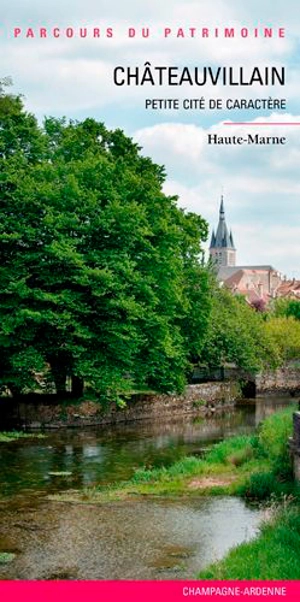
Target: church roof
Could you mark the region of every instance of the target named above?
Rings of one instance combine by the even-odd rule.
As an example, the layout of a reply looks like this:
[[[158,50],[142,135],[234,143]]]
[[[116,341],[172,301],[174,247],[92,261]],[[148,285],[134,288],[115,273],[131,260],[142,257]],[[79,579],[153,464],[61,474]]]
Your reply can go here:
[[[210,249],[217,248],[227,248],[235,250],[233,239],[232,232],[228,230],[227,225],[225,219],[225,213],[223,196],[221,196],[221,200],[219,214],[219,221],[216,233],[213,230],[210,245]]]
[[[253,265],[241,266],[220,266],[218,273],[218,279],[224,281],[226,280],[234,274],[239,271],[248,272],[255,272],[266,273],[264,272],[278,273],[276,269],[270,265]]]

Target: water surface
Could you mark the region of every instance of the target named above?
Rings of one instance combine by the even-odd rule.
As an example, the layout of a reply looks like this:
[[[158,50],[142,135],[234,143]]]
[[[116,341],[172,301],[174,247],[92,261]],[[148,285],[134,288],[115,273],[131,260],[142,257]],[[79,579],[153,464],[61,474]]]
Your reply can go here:
[[[138,498],[132,501],[95,505],[59,503],[48,501],[47,494],[101,483],[105,484],[130,478],[137,467],[167,465],[187,454],[202,453],[205,448],[214,442],[234,434],[252,432],[260,421],[267,415],[290,402],[287,397],[263,398],[220,416],[213,416],[203,420],[185,417],[171,421],[155,423],[135,423],[115,427],[84,430],[70,429],[47,433],[45,439],[21,440],[0,446],[0,481],[1,485],[0,520],[0,552],[12,552],[17,555],[10,564],[0,566],[0,579],[156,579],[193,578],[198,571],[212,561],[223,556],[229,548],[253,536],[261,519],[260,511],[246,506],[242,500],[232,498],[164,499],[158,500]],[[69,472],[69,475],[54,476],[52,472]]]

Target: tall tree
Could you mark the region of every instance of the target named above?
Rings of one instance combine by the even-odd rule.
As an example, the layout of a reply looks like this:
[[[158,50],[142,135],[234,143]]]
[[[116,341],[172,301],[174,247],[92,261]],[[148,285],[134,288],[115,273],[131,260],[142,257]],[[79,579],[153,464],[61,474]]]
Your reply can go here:
[[[102,124],[90,119],[77,123],[48,118],[41,130],[34,118],[25,112],[20,98],[6,97],[5,102],[11,105],[10,119],[5,123],[7,107],[0,113],[0,148],[4,149],[1,157],[0,174],[1,232],[0,243],[1,263],[0,346],[5,347],[7,360],[1,367],[3,385],[13,383],[21,389],[31,385],[35,372],[45,364],[49,366],[59,392],[65,391],[67,374],[71,377],[77,394],[81,392],[83,381],[103,399],[116,399],[134,386],[155,388],[166,391],[183,388],[190,359],[200,351],[208,320],[210,297],[206,273],[200,266],[201,244],[207,234],[207,224],[198,216],[186,214],[177,208],[176,200],[163,194],[164,169],[142,155],[138,146],[119,130],[110,133]]]

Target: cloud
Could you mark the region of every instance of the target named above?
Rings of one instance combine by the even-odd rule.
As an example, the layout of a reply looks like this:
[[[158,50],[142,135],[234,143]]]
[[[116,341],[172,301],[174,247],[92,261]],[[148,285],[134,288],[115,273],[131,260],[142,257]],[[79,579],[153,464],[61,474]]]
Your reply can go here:
[[[217,224],[220,193],[224,189],[228,222],[233,228],[240,263],[273,263],[282,271],[292,275],[299,274],[299,206],[300,184],[297,177],[300,155],[299,128],[269,126],[264,130],[257,125],[260,134],[287,136],[286,146],[208,146],[207,141],[208,132],[223,136],[244,135],[244,129],[237,126],[224,126],[221,120],[239,117],[254,121],[257,113],[271,123],[279,117],[269,112],[190,111],[145,111],[145,98],[182,98],[239,97],[250,98],[270,96],[287,98],[289,115],[280,114],[280,120],[300,120],[297,114],[299,103],[299,35],[300,17],[297,0],[289,0],[289,5],[271,0],[250,0],[246,3],[234,0],[196,1],[169,0],[164,3],[160,0],[123,2],[98,0],[54,0],[50,3],[43,3],[39,0],[9,0],[0,28],[1,74],[13,76],[15,90],[24,94],[26,107],[40,118],[47,114],[81,119],[88,115],[123,128],[143,145],[145,153],[153,157],[156,162],[167,165],[168,179],[165,186],[167,194],[179,194],[181,205],[200,213],[213,225]],[[155,88],[129,87],[117,89],[112,82],[112,70],[117,65],[142,65],[149,60],[152,65],[205,66],[215,67],[221,65],[243,66],[284,65],[287,71],[287,85],[283,88],[246,87],[240,90],[218,86],[173,88],[164,86]],[[87,38],[32,40],[23,38],[13,39],[10,34],[13,26],[52,27],[101,27],[100,39]],[[203,39],[199,33],[203,26],[213,31],[224,26],[254,30],[265,26],[286,27],[285,39],[240,38],[224,40],[213,35]],[[151,37],[143,40],[139,34],[132,40],[126,34],[128,27],[151,27]],[[113,39],[106,38],[102,31],[110,25],[116,31]],[[166,39],[161,35],[165,26],[172,28],[172,34]],[[184,28],[185,38],[176,38],[178,27]],[[190,37],[190,27],[196,27],[195,37]]]
[[[288,274],[300,276],[299,264],[300,248],[300,207],[299,203],[300,189],[297,165],[299,165],[300,143],[297,127],[272,125],[279,117],[274,114],[265,120],[269,126],[259,126],[261,119],[253,120],[250,127],[232,125],[229,130],[222,122],[206,129],[192,125],[173,123],[166,123],[139,130],[135,134],[135,138],[143,148],[143,153],[149,155],[158,163],[164,163],[169,176],[165,185],[165,192],[171,195],[178,194],[180,206],[203,215],[213,228],[217,225],[220,193],[224,190],[227,212],[227,220],[233,231],[238,251],[238,260],[239,264],[252,263],[276,263],[276,268]],[[268,137],[286,137],[286,146],[262,145],[250,147],[246,145],[208,145],[207,140],[208,134],[214,132],[223,137],[245,136],[245,131]],[[300,122],[300,115],[287,115],[281,120]]]
[[[150,94],[182,98],[185,94],[202,95],[204,90],[162,88],[158,90],[130,88],[119,90],[112,86],[112,70],[116,64],[143,65],[145,61],[150,61],[152,65],[241,65],[288,64],[297,57],[298,39],[296,35],[289,35],[284,39],[241,38],[224,40],[211,36],[207,39],[202,39],[199,33],[204,26],[212,32],[218,27],[221,31],[224,26],[235,27],[237,31],[246,26],[251,31],[257,26],[259,30],[265,25],[294,27],[295,19],[278,5],[271,7],[270,1],[263,8],[258,1],[251,0],[247,5],[227,0],[217,0],[213,3],[173,0],[163,3],[159,0],[143,3],[134,0],[129,3],[113,0],[108,3],[103,0],[69,1],[54,0],[50,3],[42,3],[38,0],[11,0],[6,9],[0,32],[2,64],[2,73],[12,75],[17,89],[25,94],[29,108],[40,116],[45,112],[56,114],[68,112],[73,117],[89,110],[98,113],[101,108],[105,119],[113,102],[132,109],[132,123],[136,109],[143,110],[145,97]],[[40,39],[11,38],[13,26],[32,27],[36,33],[41,26],[50,29],[58,25],[62,30],[71,25],[77,32],[80,26],[91,30],[95,25],[101,29],[100,39],[80,39],[76,36],[72,39]],[[297,62],[295,68],[289,72],[286,94],[296,99],[298,93]],[[129,26],[135,26],[139,32],[142,26],[151,28],[151,39],[143,40],[139,34],[133,39],[128,38],[127,31]],[[230,89],[205,86],[205,95],[229,96]],[[107,26],[113,26],[115,33],[114,39],[106,39],[104,31]],[[166,25],[172,29],[172,34],[165,40],[161,32]],[[243,90],[243,95],[260,95],[261,89]],[[179,26],[187,33],[184,39],[176,38]],[[195,38],[188,37],[191,26],[196,28]],[[191,113],[189,119],[194,122],[198,115]],[[145,123],[150,118],[144,113]]]

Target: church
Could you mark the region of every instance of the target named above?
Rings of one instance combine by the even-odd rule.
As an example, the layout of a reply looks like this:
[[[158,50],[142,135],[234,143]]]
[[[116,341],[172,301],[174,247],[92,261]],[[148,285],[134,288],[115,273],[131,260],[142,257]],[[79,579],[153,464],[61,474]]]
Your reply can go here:
[[[236,250],[233,239],[233,235],[226,225],[224,201],[223,196],[221,197],[217,230],[213,230],[209,250],[209,254],[212,264],[216,266],[217,272],[217,277],[220,283],[228,288],[235,294],[240,294],[244,295],[249,303],[254,306],[262,303],[267,305],[272,298],[281,297],[300,299],[300,281],[292,280],[288,280],[282,276],[282,274],[271,265],[236,265]]]

